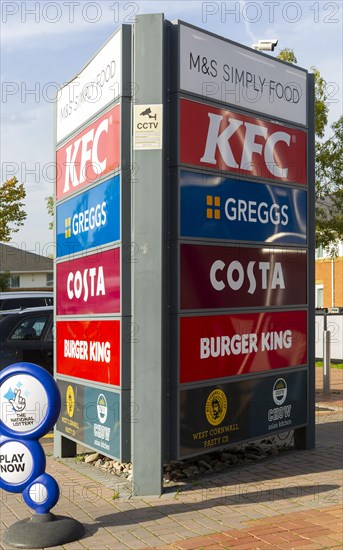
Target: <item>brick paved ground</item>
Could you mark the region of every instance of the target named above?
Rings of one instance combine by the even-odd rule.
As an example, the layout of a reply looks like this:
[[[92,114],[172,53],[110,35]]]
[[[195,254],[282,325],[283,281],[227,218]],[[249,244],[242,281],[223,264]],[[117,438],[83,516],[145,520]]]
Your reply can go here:
[[[207,476],[178,490],[168,490],[160,497],[127,497],[127,489],[114,478],[84,463],[79,464],[73,459],[58,461],[48,456],[46,469],[58,480],[61,490],[61,499],[53,510],[55,514],[69,515],[86,525],[86,535],[79,541],[54,548],[67,550],[86,549],[92,550],[109,549],[113,550],[154,548],[165,549],[232,549],[237,550],[272,549],[343,549],[342,520],[343,483],[342,472],[342,400],[343,394],[342,371],[332,370],[332,386],[335,392],[328,399],[320,393],[322,370],[317,368],[316,450],[308,451],[288,451],[277,456]],[[1,492],[1,530],[30,515],[30,511],[19,495]],[[2,544],[0,548],[8,550],[9,546]],[[121,495],[116,498],[118,489]]]

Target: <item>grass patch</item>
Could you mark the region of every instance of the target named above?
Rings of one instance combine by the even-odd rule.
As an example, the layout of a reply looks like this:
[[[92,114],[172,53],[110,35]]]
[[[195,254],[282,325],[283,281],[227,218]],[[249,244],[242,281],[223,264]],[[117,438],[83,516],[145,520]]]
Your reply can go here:
[[[343,363],[332,363],[331,361],[330,366],[331,368],[335,368],[338,369],[343,370]],[[323,362],[321,361],[319,361],[315,363],[316,368],[317,367],[323,367]]]

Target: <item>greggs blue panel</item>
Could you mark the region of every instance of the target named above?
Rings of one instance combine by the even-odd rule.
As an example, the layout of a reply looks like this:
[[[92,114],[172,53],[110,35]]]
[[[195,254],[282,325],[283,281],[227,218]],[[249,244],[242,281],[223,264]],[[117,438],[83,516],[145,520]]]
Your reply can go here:
[[[87,191],[76,196],[57,207],[57,248],[56,255],[59,257],[79,252],[120,240],[120,176],[118,175],[94,187]]]
[[[253,241],[267,243],[306,245],[307,197],[307,192],[303,189],[253,182],[241,179],[235,179],[192,172],[181,170],[180,175],[180,237],[187,237],[221,239],[239,241]]]

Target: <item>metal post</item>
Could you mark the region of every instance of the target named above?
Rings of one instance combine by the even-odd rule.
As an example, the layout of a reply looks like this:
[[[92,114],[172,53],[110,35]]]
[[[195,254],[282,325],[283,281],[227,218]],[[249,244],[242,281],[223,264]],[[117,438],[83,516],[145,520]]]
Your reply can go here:
[[[162,413],[164,404],[164,397],[162,393],[164,360],[163,351],[163,341],[164,321],[166,312],[163,276],[164,272],[164,253],[165,239],[163,227],[164,219],[164,194],[167,187],[164,172],[164,150],[146,133],[146,144],[142,135],[136,141],[132,153],[133,164],[139,169],[139,182],[132,188],[132,239],[139,252],[137,260],[132,265],[132,292],[133,322],[138,331],[137,341],[132,343],[132,397],[137,415],[132,425],[132,454],[134,491],[136,495],[156,495],[162,493],[162,457],[163,435]],[[137,89],[134,106],[137,110],[138,116],[146,116],[149,123],[149,113],[155,113],[153,123],[157,125],[156,113],[162,110],[164,102],[164,19],[162,14],[137,16],[134,26],[133,57],[133,81]],[[134,118],[134,135],[139,127]]]
[[[330,369],[331,347],[331,333],[328,329],[323,332],[323,391],[324,395],[330,395]]]
[[[314,291],[315,287],[315,220],[314,216],[315,204],[315,153],[314,130],[314,74],[308,74],[308,162],[308,347],[308,426],[294,430],[294,441],[297,449],[313,449],[315,446],[315,340],[315,295]]]

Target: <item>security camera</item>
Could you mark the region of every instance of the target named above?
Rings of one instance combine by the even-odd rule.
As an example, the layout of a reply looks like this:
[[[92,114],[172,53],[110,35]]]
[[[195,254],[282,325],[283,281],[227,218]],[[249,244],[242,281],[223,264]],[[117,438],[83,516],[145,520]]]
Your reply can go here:
[[[263,51],[274,51],[274,49],[277,45],[279,40],[275,39],[266,39],[264,40],[258,40],[258,43],[252,45],[252,48],[256,50]]]

